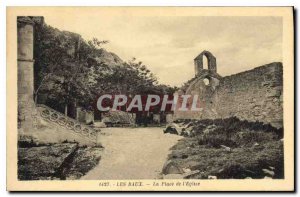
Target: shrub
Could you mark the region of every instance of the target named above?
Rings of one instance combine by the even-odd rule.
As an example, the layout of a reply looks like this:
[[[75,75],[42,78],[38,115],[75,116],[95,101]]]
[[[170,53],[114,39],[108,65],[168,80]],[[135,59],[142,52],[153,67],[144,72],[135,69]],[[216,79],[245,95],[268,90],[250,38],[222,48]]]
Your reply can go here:
[[[278,140],[279,137],[275,133],[259,131],[245,131],[243,132],[239,132],[234,135],[232,139],[232,140],[236,142],[240,145],[252,145],[255,143],[259,143],[257,144],[264,143],[271,141]]]
[[[208,145],[209,147],[220,148],[222,144],[223,145],[231,147],[235,147],[237,145],[235,141],[234,141],[229,137],[221,133],[217,134],[206,134],[198,138],[198,144],[201,145]]]
[[[237,179],[243,179],[247,177],[252,177],[254,173],[244,168],[241,164],[237,163],[231,163],[233,164],[228,164],[224,166],[224,169],[216,174],[219,179],[230,179],[232,178]]]
[[[210,175],[216,176],[220,179],[227,179],[231,178],[238,179],[242,179],[247,177],[256,178],[263,178],[268,175],[262,169],[272,170],[275,174],[273,178],[284,178],[283,142],[279,140],[283,137],[283,129],[277,129],[268,124],[264,124],[259,122],[254,122],[242,121],[234,117],[233,118],[210,120],[190,120],[187,124],[192,125],[195,136],[189,136],[179,141],[172,149],[172,153],[169,158],[175,161],[183,167],[187,167],[193,170],[198,170],[202,173],[193,178],[206,178]],[[232,151],[224,151],[220,145],[224,145],[232,148]],[[187,155],[188,158],[182,159],[182,155]],[[253,146],[256,142],[259,145]]]

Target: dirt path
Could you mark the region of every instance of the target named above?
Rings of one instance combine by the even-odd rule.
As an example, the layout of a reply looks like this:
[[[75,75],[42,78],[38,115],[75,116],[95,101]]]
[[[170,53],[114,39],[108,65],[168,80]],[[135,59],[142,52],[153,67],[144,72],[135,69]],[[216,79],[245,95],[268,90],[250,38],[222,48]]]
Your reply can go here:
[[[82,179],[89,180],[120,179],[153,179],[157,178],[166,160],[169,153],[169,149],[182,137],[176,135],[168,134],[163,134],[162,128],[107,128],[103,129],[100,137],[100,141],[105,148],[104,152],[99,165],[85,175]]]

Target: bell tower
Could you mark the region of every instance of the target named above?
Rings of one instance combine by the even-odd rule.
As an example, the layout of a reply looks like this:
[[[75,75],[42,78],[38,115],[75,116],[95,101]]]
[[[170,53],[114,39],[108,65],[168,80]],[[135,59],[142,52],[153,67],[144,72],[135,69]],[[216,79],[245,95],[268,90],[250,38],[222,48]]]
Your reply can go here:
[[[195,72],[195,76],[198,76],[204,70],[208,70],[203,68],[203,57],[206,57],[207,59],[208,65],[208,69],[210,72],[217,73],[217,65],[215,56],[213,56],[211,52],[205,50],[197,56],[194,60]]]

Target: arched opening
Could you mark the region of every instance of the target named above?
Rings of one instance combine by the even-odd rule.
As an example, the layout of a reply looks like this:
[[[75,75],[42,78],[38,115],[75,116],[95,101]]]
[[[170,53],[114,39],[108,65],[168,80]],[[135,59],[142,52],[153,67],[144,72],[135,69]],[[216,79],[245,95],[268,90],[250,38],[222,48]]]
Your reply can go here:
[[[203,55],[202,58],[203,65],[203,69],[208,69],[208,64],[209,66],[208,62],[209,64],[208,57],[205,55]]]
[[[204,51],[201,53],[194,59],[195,71],[196,76],[204,70],[210,70],[208,71],[212,72],[216,73],[217,71],[216,58],[208,51]]]
[[[207,87],[210,83],[209,77],[208,79],[207,77],[203,79],[203,82]]]

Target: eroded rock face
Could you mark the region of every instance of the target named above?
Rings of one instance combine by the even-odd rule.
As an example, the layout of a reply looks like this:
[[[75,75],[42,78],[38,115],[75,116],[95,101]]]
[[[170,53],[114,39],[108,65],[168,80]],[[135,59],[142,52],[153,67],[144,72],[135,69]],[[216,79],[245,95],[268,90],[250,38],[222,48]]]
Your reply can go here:
[[[122,65],[120,64],[124,63],[122,59],[118,56],[115,54],[111,52],[109,52],[104,49],[99,49],[97,52],[97,57],[95,58],[98,63],[103,63],[107,65],[113,66],[118,65]]]
[[[164,175],[171,174],[183,174],[184,172],[182,168],[177,165],[177,164],[170,160],[166,162],[163,168],[162,172]]]
[[[86,148],[80,147],[74,156],[73,162],[70,164],[69,169],[66,170],[66,172],[65,176],[67,180],[79,179],[80,177],[84,175],[98,164],[101,158],[101,156],[103,148],[99,147],[88,147]]]
[[[62,144],[57,144],[50,146],[44,146],[25,148],[18,148],[18,178],[21,180],[37,180],[52,179],[59,178],[60,174],[57,174],[59,170],[63,165],[63,162],[78,148],[77,144],[73,143],[64,143]]]
[[[78,179],[84,175],[98,164],[100,160],[103,147],[79,147],[77,143],[61,143],[59,144],[45,145],[32,147],[28,147],[18,148],[18,178],[21,180],[51,180],[56,179],[60,180],[71,179]],[[36,145],[31,143],[25,145]]]

